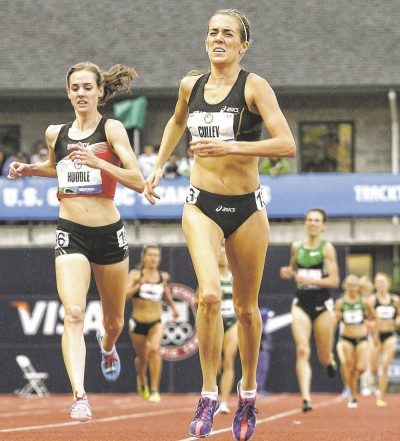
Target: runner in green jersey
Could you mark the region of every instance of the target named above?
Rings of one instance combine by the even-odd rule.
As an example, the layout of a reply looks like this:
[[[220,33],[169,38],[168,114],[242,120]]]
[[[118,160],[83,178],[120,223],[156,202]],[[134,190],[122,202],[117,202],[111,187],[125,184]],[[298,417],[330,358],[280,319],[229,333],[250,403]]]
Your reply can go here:
[[[360,296],[360,285],[359,278],[355,275],[350,274],[345,278],[342,285],[344,290],[343,296],[336,301],[335,306],[336,318],[338,322],[341,321],[340,338],[337,346],[337,350],[341,364],[341,368],[344,384],[350,388],[351,393],[347,404],[349,408],[356,408],[358,405],[357,397],[358,391],[358,380],[360,375],[367,369],[368,363],[368,328],[366,319],[371,320],[375,319],[375,313],[370,300]]]
[[[306,412],[312,410],[310,395],[311,380],[310,349],[310,341],[312,330],[314,333],[320,363],[326,367],[329,376],[334,376],[336,369],[336,364],[333,357],[332,350],[334,330],[334,316],[332,311],[333,303],[329,293],[329,288],[337,288],[339,284],[339,272],[335,248],[331,243],[321,239],[326,223],[326,212],[322,209],[316,208],[307,211],[305,218],[305,225],[307,232],[306,240],[293,243],[291,249],[291,257],[289,265],[281,268],[280,274],[283,279],[294,279],[297,285],[296,294],[292,306],[292,332],[296,347],[296,371],[303,402],[302,410]]]

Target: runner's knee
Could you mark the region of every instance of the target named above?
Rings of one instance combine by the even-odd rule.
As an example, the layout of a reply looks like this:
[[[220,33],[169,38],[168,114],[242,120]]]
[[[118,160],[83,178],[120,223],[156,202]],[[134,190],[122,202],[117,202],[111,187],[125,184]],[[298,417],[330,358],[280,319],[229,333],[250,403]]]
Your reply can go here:
[[[304,358],[309,359],[310,355],[310,349],[308,345],[306,344],[298,344],[296,348],[296,353],[298,358]]]
[[[257,308],[247,307],[243,307],[235,305],[235,310],[239,323],[243,326],[247,326],[245,327],[251,326],[258,322],[260,319],[260,313],[258,307]]]
[[[199,294],[199,306],[203,308],[206,308],[206,310],[220,310],[221,300],[221,294],[219,290],[206,290],[208,291],[204,291]]]
[[[65,308],[65,313],[64,322],[67,324],[83,324],[84,321],[85,311],[81,306],[75,304],[69,306]]]
[[[110,316],[105,317],[104,320],[104,327],[106,331],[107,334],[115,334],[119,335],[122,331],[124,324],[124,319],[123,317],[119,317],[108,315]]]

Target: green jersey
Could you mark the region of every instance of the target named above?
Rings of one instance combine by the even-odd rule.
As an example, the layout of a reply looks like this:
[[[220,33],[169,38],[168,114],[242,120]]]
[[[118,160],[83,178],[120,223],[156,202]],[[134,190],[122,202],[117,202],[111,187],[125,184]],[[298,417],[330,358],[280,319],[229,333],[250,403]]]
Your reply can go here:
[[[297,250],[296,255],[296,261],[298,269],[297,274],[306,277],[312,278],[318,280],[325,276],[324,269],[324,260],[323,251],[326,241],[322,240],[317,248],[309,249],[304,247],[304,243],[301,243]],[[298,288],[305,289],[320,289],[318,286],[310,284],[311,285],[298,286]]]
[[[342,320],[345,325],[355,325],[362,324],[365,319],[365,308],[361,298],[357,298],[359,299],[354,303],[347,302],[345,296],[341,310],[342,312]]]

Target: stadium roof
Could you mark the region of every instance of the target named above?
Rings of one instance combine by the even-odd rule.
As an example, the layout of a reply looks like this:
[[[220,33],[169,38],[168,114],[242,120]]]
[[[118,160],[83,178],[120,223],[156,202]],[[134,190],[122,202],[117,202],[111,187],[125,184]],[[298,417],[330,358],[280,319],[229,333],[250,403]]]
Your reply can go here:
[[[400,2],[396,0],[367,1],[363,0],[250,0],[246,2],[205,0],[67,0],[0,0],[0,92],[1,96],[34,95],[48,96],[64,94],[65,74],[69,67],[79,61],[92,61],[105,68],[117,63],[124,63],[136,67],[140,76],[136,83],[136,90],[152,95],[175,94],[178,80],[191,69],[208,67],[204,46],[207,21],[217,8],[237,7],[247,15],[252,25],[252,47],[243,61],[244,67],[268,79],[272,85],[282,91],[384,90],[390,87],[400,88]]]

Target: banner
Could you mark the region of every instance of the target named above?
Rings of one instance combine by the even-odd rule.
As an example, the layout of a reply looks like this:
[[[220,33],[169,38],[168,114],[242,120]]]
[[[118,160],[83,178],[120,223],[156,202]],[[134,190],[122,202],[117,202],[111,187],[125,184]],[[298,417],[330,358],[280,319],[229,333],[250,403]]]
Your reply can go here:
[[[379,217],[400,215],[400,177],[389,173],[369,174],[344,174],[330,173],[328,174],[292,174],[281,176],[261,176],[261,182],[269,218],[302,218],[307,209],[315,207],[323,207],[330,217]],[[58,216],[59,203],[56,197],[57,183],[55,179],[29,177],[14,181],[0,177],[0,221],[11,220],[55,220]],[[161,198],[153,207],[144,196],[120,185],[117,186],[115,201],[123,219],[180,219],[189,183],[185,176],[169,179],[163,179],[156,189]]]
[[[0,393],[10,393],[23,387],[26,382],[15,360],[17,355],[27,355],[37,371],[50,373],[46,383],[51,392],[70,392],[70,385],[63,362],[61,347],[61,336],[63,331],[64,309],[58,296],[56,287],[53,248],[0,248],[0,271],[3,276],[0,280],[0,348],[4,362],[0,382]],[[197,282],[187,246],[163,246],[160,270],[167,270],[170,276],[173,300],[180,316],[174,321],[170,308],[164,304],[165,331],[162,342],[163,369],[161,379],[161,391],[175,393],[198,392],[202,389],[195,314],[195,293]],[[268,333],[268,346],[263,348],[268,351],[268,360],[260,387],[271,392],[296,392],[298,388],[295,372],[295,349],[290,328],[291,317],[290,310],[294,289],[294,281],[280,279],[279,274],[280,267],[287,264],[290,258],[290,246],[270,246],[260,291],[259,306],[274,311],[275,315],[269,318],[264,333]],[[86,361],[87,371],[85,386],[89,392],[134,392],[136,388],[136,374],[133,363],[134,353],[128,332],[133,302],[128,301],[125,308],[124,327],[117,344],[122,366],[120,378],[114,383],[108,383],[101,374],[99,348],[96,338],[96,330],[102,325],[102,311],[97,291],[92,279],[89,289],[84,322],[84,336],[86,344]],[[332,380],[325,375],[325,368],[320,365],[313,346],[311,358],[314,391],[340,391],[342,387],[339,376]],[[141,247],[130,247],[130,266],[135,267],[140,260]],[[344,273],[346,246],[337,246],[337,254],[342,277]],[[241,378],[240,361],[237,355],[235,362],[235,384]],[[260,359],[260,363],[266,363],[265,357]]]

